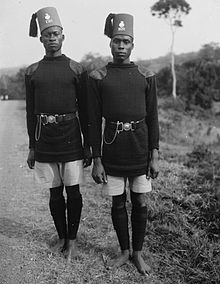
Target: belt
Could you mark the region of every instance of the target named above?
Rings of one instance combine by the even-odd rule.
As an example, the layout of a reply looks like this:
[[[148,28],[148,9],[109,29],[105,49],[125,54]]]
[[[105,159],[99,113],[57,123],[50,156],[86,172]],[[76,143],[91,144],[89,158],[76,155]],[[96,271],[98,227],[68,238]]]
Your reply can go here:
[[[135,121],[125,122],[116,121],[118,122],[109,121],[111,122],[107,121],[106,124],[107,127],[112,127],[116,128],[116,130],[118,133],[124,131],[133,131],[138,128],[142,126],[145,122],[145,118],[143,118],[143,119]]]
[[[63,114],[59,115],[59,114],[52,115],[42,114],[38,115],[39,121],[44,125],[48,124],[49,123],[53,123],[58,124],[60,122],[70,120],[75,118],[76,116],[76,114],[74,113],[66,113],[68,114]]]

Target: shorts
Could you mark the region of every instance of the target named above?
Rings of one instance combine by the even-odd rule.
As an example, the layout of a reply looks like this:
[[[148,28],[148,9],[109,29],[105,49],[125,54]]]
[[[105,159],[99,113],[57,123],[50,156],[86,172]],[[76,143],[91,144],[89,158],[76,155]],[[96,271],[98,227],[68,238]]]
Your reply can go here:
[[[83,161],[81,160],[77,160],[75,161],[68,162],[64,163],[63,162],[53,163],[44,163],[35,161],[35,177],[36,179],[41,185],[47,187],[45,188],[50,188],[57,187],[62,185],[66,186],[70,186],[82,183],[83,181]]]
[[[121,177],[109,176],[108,174],[107,179],[107,183],[103,185],[102,190],[103,188],[103,194],[114,196],[121,195],[128,188],[132,191],[136,193],[143,193],[150,192],[152,189],[151,183],[151,179],[147,179],[145,174],[143,175],[135,177]]]

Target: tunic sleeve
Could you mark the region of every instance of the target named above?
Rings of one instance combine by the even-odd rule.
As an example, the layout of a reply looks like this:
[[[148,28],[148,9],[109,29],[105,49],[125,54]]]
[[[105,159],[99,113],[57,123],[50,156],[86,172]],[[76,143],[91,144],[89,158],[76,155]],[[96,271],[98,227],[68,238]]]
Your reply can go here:
[[[149,150],[155,149],[159,149],[159,129],[158,114],[157,93],[156,79],[155,75],[147,78],[146,77],[147,82],[146,97],[146,114],[147,112],[146,118],[146,122],[148,126],[149,144]]]
[[[90,144],[92,148],[93,157],[99,157],[101,156],[102,134],[102,112],[100,90],[99,92],[100,86],[100,80],[97,80],[93,78],[89,77],[89,82],[88,86],[89,88],[88,99],[88,103],[89,125],[89,138]]]
[[[35,146],[35,131],[37,119],[35,114],[34,111],[34,89],[31,83],[31,75],[27,75],[26,73],[25,78],[26,97],[26,116],[27,128],[29,139],[29,148],[34,148]]]
[[[77,88],[77,98],[79,118],[81,127],[81,129],[83,136],[84,145],[89,145],[88,130],[88,115],[87,106],[88,82],[88,75],[86,71],[83,71],[80,75],[78,79]]]

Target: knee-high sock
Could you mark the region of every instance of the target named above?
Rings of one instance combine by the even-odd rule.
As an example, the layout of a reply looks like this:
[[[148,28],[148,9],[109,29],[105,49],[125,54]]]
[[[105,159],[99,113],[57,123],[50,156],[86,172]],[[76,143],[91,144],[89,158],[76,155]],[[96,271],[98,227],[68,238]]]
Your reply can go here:
[[[50,191],[50,195],[49,206],[52,217],[57,231],[58,235],[60,239],[66,238],[66,234],[67,230],[66,225],[66,217],[65,212],[66,208],[65,201],[63,194],[63,186],[59,186],[61,187],[51,188]]]
[[[142,249],[143,244],[145,235],[146,226],[147,214],[147,210],[146,206],[140,207],[133,206],[132,209],[131,217],[132,233],[132,246],[134,251],[141,251]]]
[[[82,200],[82,196],[79,190],[79,185],[75,185],[73,186],[68,186],[66,187],[67,197],[67,210],[68,230],[68,239],[74,240],[76,238],[79,226],[81,215],[82,208],[83,204]]]
[[[129,244],[129,237],[128,222],[128,218],[127,211],[125,206],[121,207],[112,207],[111,212],[112,219],[113,225],[117,235],[121,250],[125,250],[129,249],[130,245]]]

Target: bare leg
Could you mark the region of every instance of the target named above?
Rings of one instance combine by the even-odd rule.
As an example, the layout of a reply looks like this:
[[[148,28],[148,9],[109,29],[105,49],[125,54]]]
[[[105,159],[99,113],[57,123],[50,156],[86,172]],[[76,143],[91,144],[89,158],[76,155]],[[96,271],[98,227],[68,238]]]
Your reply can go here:
[[[67,239],[66,243],[66,247],[64,251],[64,255],[67,260],[67,263],[70,263],[73,257],[74,259],[77,255],[77,250],[76,239],[72,240]]]
[[[141,251],[134,251],[132,257],[133,262],[136,267],[141,274],[144,275],[149,275],[150,271],[151,271],[151,267],[145,263],[143,258],[141,254]]]
[[[125,191],[122,195],[114,196],[113,195],[111,213],[113,225],[116,232],[121,250],[121,254],[115,259],[107,264],[107,269],[115,269],[125,264],[129,259],[129,245],[130,247],[129,241],[128,220],[127,211],[125,205],[126,200],[126,196]]]
[[[61,186],[53,188],[50,189],[50,195],[49,206],[51,214],[53,218],[54,222],[59,238],[55,245],[51,247],[51,249],[54,253],[56,252],[60,252],[62,251],[64,246],[67,233],[66,222],[66,215],[65,213],[66,209],[65,200],[63,194],[63,187],[61,184]]]
[[[117,258],[113,260],[108,263],[107,264],[107,269],[111,269],[113,270],[118,268],[128,262],[129,258],[130,255],[129,250],[124,250],[122,251],[121,252],[121,253]]]
[[[51,247],[52,252],[56,253],[57,252],[62,252],[64,248],[65,243],[65,239],[63,237],[62,239],[58,239],[55,245]]]

